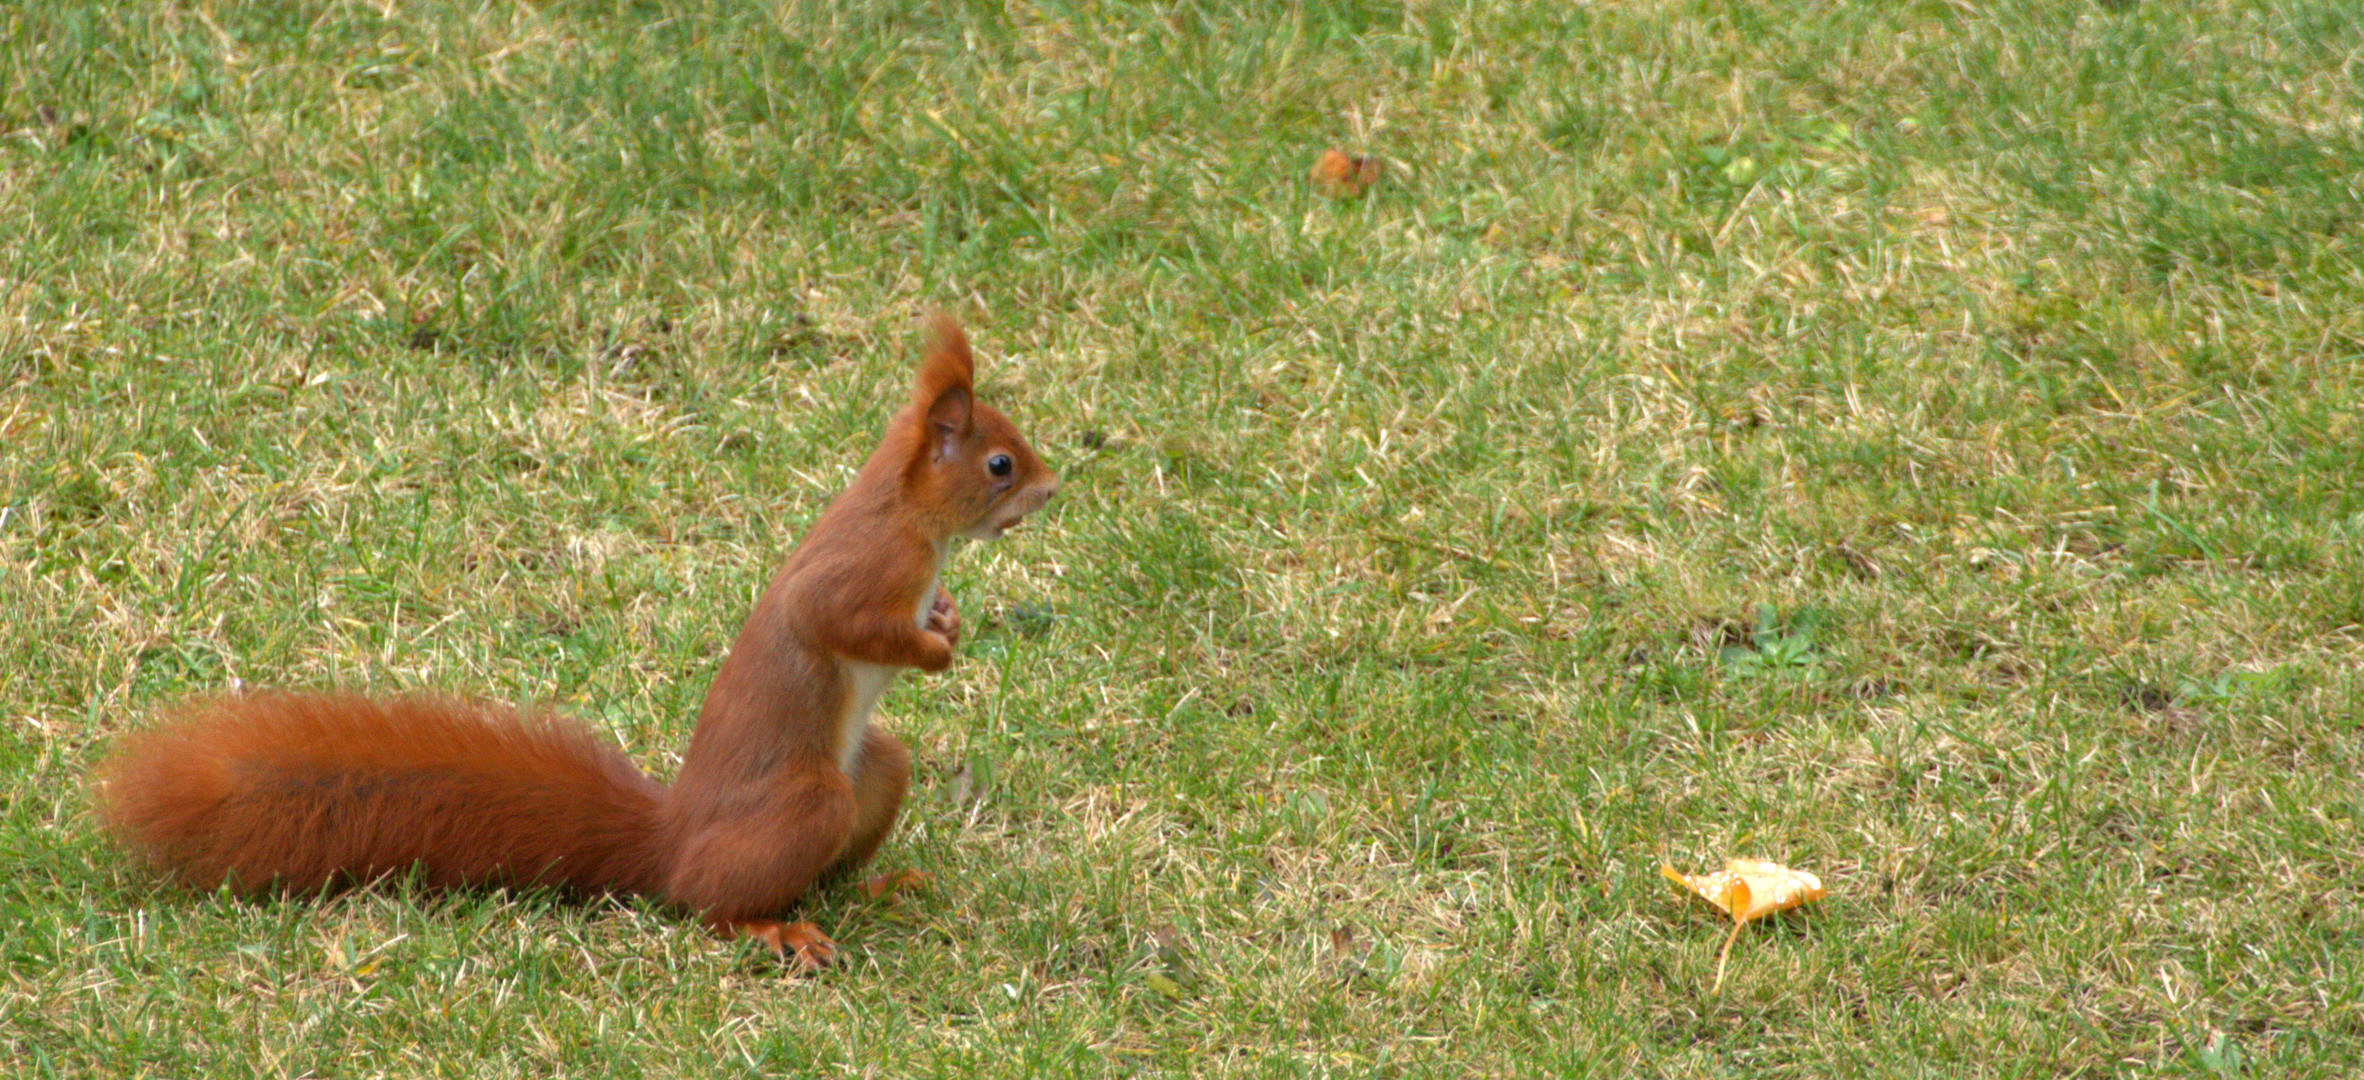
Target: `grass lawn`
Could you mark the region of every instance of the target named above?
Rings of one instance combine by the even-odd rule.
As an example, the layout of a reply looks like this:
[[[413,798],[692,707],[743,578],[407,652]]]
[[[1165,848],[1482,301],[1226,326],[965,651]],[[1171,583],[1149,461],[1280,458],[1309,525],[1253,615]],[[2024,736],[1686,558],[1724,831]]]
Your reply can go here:
[[[0,1051],[21,1076],[1438,1076],[2349,1076],[2364,1048],[2364,8],[2331,0],[2088,2],[782,2],[778,0],[21,0],[0,10]],[[160,884],[97,832],[81,785],[110,742],[177,695],[244,685],[452,690],[561,708],[612,734],[652,773],[671,774],[706,686],[750,601],[904,395],[923,311],[965,312],[984,383],[1067,482],[1054,507],[1007,542],[963,551],[949,576],[970,628],[951,673],[902,680],[884,709],[917,758],[914,795],[879,865],[934,873],[933,893],[877,904],[840,885],[806,908],[854,953],[850,970],[803,980],[656,907],[379,887],[325,900],[249,903]],[[1758,854],[1819,873],[1829,898],[1744,932],[1720,995],[1708,992],[1726,924],[1658,875]],[[1306,169],[1331,146],[1385,162],[1362,198],[1318,194]]]

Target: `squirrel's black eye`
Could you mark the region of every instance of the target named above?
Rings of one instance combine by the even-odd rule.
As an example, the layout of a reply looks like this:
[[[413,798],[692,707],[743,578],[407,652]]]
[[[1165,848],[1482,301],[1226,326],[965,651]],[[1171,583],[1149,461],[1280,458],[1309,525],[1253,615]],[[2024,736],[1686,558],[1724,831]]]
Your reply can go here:
[[[989,472],[996,477],[1004,477],[1010,475],[1013,469],[1013,462],[1010,456],[1006,454],[996,454],[988,460],[987,465]]]

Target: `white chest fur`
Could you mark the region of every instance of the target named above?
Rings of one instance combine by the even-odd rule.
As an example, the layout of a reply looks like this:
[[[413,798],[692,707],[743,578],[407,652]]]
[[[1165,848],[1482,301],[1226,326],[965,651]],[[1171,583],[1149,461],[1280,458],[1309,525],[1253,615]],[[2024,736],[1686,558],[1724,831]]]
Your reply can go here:
[[[878,701],[902,670],[901,666],[873,664],[845,659],[843,669],[848,683],[837,748],[837,756],[841,769],[850,774],[858,765],[862,746]],[[936,570],[921,593],[915,619],[916,625],[923,629],[927,626],[943,567],[949,552],[947,546],[938,546]]]
[[[847,680],[846,711],[841,722],[837,756],[841,769],[851,774],[858,762],[862,745],[878,700],[900,672],[899,667],[846,660],[844,667]]]

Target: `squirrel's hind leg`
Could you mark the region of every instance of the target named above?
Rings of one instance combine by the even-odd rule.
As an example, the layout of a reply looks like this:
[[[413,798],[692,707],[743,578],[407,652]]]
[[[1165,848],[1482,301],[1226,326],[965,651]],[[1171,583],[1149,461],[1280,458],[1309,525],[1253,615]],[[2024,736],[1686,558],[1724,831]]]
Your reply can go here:
[[[698,913],[709,926],[726,936],[753,936],[786,956],[792,950],[802,962],[835,955],[833,944],[809,924],[783,924],[771,917],[786,910],[846,849],[856,814],[855,795],[845,776],[830,766],[784,781],[759,808],[705,825],[691,833],[672,867],[664,890],[667,901]]]
[[[901,742],[876,726],[867,730],[855,767],[849,778],[853,788],[855,815],[847,846],[832,868],[839,872],[851,872],[867,862],[893,830],[908,787],[911,757]]]
[[[867,732],[852,781],[858,810],[851,840],[832,871],[850,873],[866,863],[893,830],[908,784],[911,762],[905,746],[884,731],[874,727]],[[883,899],[896,892],[922,889],[930,883],[930,876],[922,871],[905,869],[876,875],[859,882],[862,893],[872,900]]]

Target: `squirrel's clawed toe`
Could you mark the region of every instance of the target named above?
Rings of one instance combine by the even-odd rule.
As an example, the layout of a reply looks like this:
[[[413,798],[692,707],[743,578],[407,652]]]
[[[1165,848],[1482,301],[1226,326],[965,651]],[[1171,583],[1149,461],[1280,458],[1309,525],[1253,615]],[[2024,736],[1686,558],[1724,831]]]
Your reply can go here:
[[[866,879],[860,883],[860,888],[865,897],[875,902],[903,892],[923,891],[931,885],[933,876],[923,871],[905,869],[876,875]]]
[[[949,593],[939,590],[928,615],[927,629],[944,637],[949,645],[957,646],[960,634],[960,621],[955,601]]]

